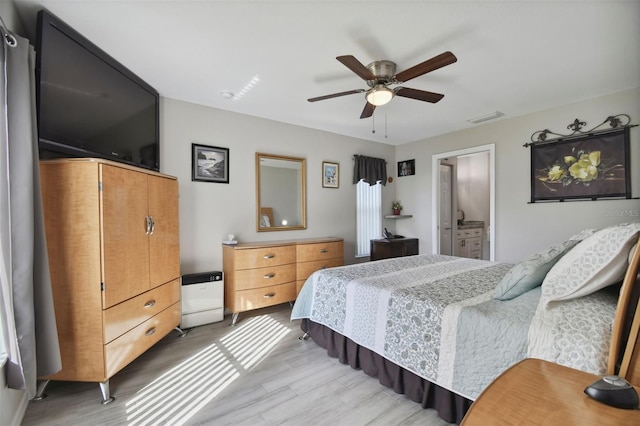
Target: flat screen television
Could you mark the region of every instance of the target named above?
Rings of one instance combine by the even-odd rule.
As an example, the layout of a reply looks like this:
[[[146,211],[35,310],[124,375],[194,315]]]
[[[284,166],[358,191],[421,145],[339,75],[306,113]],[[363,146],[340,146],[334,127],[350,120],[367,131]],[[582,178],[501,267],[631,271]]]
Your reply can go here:
[[[117,161],[158,171],[159,167],[159,96],[157,91],[82,35],[53,15],[45,10],[38,12],[36,50],[36,91],[39,149],[41,159],[68,157],[95,157]]]

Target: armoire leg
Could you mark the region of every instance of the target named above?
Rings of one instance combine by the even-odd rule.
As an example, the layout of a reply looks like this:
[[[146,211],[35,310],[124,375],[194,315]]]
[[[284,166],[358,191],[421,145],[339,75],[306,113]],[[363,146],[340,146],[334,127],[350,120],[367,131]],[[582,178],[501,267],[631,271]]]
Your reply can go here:
[[[104,382],[100,382],[99,384],[103,399],[101,402],[101,404],[105,405],[110,403],[114,401],[115,397],[110,396],[109,381],[110,380],[108,380]]]
[[[230,324],[230,326],[234,326],[238,320],[239,312],[237,312],[232,314],[232,320]]]
[[[35,401],[40,401],[48,396],[44,393],[45,389],[49,383],[51,381],[49,380],[41,380],[43,381],[38,381],[36,394],[32,400]]]

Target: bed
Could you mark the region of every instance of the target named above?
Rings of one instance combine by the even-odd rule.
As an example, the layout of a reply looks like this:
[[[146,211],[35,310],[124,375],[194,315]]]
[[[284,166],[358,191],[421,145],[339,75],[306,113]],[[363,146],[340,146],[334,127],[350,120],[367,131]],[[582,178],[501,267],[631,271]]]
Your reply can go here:
[[[381,383],[419,403],[426,408],[435,408],[445,421],[459,423],[471,404],[488,384],[510,366],[527,357],[539,358],[600,375],[613,373],[620,351],[626,327],[615,323],[630,323],[628,305],[636,303],[628,295],[638,288],[636,260],[635,271],[629,271],[632,253],[636,253],[640,222],[613,226],[598,231],[588,230],[531,256],[516,265],[440,255],[422,255],[389,259],[322,270],[315,273],[305,282],[292,311],[292,319],[301,319],[301,329],[332,356],[379,379]],[[622,292],[626,298],[619,302]]]

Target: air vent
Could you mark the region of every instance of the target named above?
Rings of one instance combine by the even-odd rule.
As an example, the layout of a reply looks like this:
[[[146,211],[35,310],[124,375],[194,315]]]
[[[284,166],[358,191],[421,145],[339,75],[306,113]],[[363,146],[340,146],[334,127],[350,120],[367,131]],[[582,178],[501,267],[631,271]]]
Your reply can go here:
[[[496,119],[505,115],[505,114],[498,111],[487,114],[467,120],[468,121],[472,123],[476,124],[491,120]]]

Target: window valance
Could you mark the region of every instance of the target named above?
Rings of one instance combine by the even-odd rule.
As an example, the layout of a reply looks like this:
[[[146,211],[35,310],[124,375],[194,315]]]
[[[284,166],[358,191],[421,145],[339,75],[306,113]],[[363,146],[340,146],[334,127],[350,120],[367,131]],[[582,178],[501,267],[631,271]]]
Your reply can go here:
[[[354,155],[354,165],[353,184],[357,184],[361,180],[368,183],[370,185],[375,185],[379,180],[382,185],[386,185],[387,178],[386,163],[384,159],[358,155]]]

